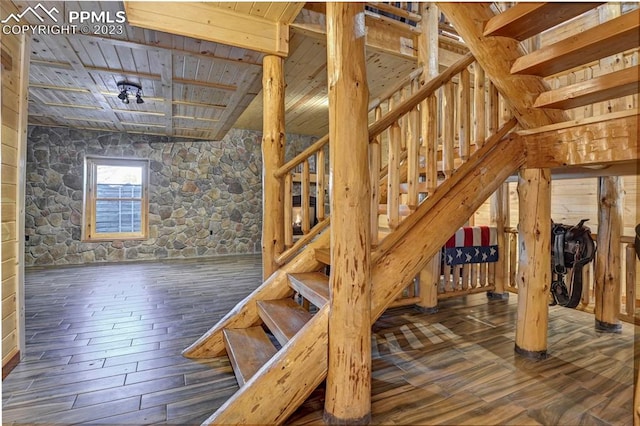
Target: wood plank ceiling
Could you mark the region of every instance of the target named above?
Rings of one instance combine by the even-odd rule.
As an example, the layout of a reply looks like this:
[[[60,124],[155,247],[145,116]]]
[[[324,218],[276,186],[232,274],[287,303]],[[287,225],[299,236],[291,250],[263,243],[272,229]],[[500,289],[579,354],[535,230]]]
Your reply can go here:
[[[128,22],[105,27],[115,29],[114,34],[38,34],[32,36],[29,90],[29,124],[172,136],[206,140],[220,140],[233,127],[260,130],[262,126],[261,65],[264,52],[134,26]],[[287,89],[286,96],[286,132],[321,136],[328,131],[326,63],[326,42],[323,34],[294,30],[286,41],[288,56],[285,63]],[[367,53],[369,86],[374,97],[416,67],[415,58],[369,48]],[[300,11],[301,3],[239,3],[205,4],[229,14],[245,14],[253,19],[270,20],[276,23],[291,22]],[[46,7],[56,7],[61,17],[67,18],[70,11],[106,12],[113,18],[117,13],[130,12],[120,1],[105,2],[47,1]],[[118,82],[122,80],[142,85],[144,103],[138,105],[134,98],[126,105],[119,98]],[[37,1],[13,1],[20,10],[37,6]],[[40,24],[33,15],[24,14],[31,24]],[[89,29],[101,31],[105,28],[91,24]],[[452,61],[460,52],[453,52]]]

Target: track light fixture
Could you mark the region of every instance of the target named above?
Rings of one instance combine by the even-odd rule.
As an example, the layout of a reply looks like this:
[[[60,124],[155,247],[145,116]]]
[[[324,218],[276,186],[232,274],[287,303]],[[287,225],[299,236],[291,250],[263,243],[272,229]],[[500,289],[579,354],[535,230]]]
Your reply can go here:
[[[136,99],[136,103],[141,104],[145,102],[142,98],[142,88],[140,84],[125,81],[121,81],[117,83],[118,90],[120,91],[118,97],[123,103],[128,104],[129,102],[129,95],[133,95],[135,92]]]

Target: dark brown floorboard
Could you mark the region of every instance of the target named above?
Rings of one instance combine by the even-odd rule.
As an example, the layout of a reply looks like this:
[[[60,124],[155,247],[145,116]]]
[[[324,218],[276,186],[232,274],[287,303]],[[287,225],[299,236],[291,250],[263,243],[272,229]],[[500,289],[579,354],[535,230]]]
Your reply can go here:
[[[28,269],[26,276],[26,357],[2,382],[2,424],[106,424],[135,425],[158,424],[200,424],[238,389],[227,357],[198,361],[183,358],[179,353],[213,325],[261,282],[260,256],[250,255],[215,259],[40,269]],[[624,323],[622,334],[596,334],[592,315],[558,307],[550,307],[549,358],[543,361],[526,360],[514,354],[516,295],[508,301],[489,301],[481,294],[442,302],[438,314],[426,315],[409,308],[390,309],[374,326],[372,344],[373,366],[372,424],[495,425],[632,425],[631,405],[633,388],[634,327]],[[320,387],[289,420],[290,424],[321,424],[324,392]]]

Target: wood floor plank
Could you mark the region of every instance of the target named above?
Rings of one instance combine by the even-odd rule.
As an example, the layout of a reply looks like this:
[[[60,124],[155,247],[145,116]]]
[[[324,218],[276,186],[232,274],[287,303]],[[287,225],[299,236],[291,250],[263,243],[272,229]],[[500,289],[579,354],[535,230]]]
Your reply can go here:
[[[21,362],[3,382],[3,422],[8,425],[29,423],[138,425],[147,424],[196,425],[205,420],[238,389],[228,358],[194,361],[182,357],[180,353],[261,283],[261,257],[250,255],[200,261],[178,261],[27,270],[25,284],[27,307],[27,361]],[[483,294],[441,301],[438,314],[426,315],[408,307],[390,309],[373,325],[372,424],[500,424],[511,425],[576,424],[607,426],[632,424],[631,405],[633,390],[633,368],[635,327],[623,324],[622,334],[602,335],[593,330],[593,314],[552,306],[549,312],[549,359],[531,362],[513,354],[517,296],[505,301],[488,301]],[[321,424],[324,393],[320,388],[286,423],[291,424]]]

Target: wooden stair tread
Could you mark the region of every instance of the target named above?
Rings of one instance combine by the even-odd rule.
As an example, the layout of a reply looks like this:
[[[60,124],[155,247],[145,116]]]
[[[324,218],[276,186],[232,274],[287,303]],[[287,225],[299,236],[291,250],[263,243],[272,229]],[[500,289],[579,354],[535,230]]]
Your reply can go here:
[[[599,6],[602,2],[566,2],[562,3],[552,2],[544,3],[519,3],[490,19],[485,26],[484,36],[500,36],[512,38],[521,41],[533,36]]]
[[[637,47],[640,43],[640,9],[636,9],[621,16],[584,31],[578,36],[567,38],[537,50],[516,60],[511,69],[511,74],[524,74],[545,77],[618,53]]]
[[[317,272],[308,272],[302,273],[288,274],[290,285],[294,290],[298,292],[306,299],[314,305],[320,308],[329,301],[329,277],[323,273]]]
[[[638,93],[640,66],[633,67],[627,68],[567,86],[541,93],[534,103],[534,107],[565,109],[575,108],[598,102],[604,101]]]
[[[330,250],[331,249],[328,248],[324,249],[315,249],[315,252],[314,252],[316,260],[326,265],[330,265],[331,261],[330,254]]]
[[[285,345],[311,318],[313,315],[303,308],[290,298],[285,299],[269,300],[262,300],[257,302],[259,315],[271,332],[276,338],[281,345]]]
[[[241,387],[278,351],[261,326],[256,326],[242,329],[224,329],[223,332],[226,349],[237,380]]]

